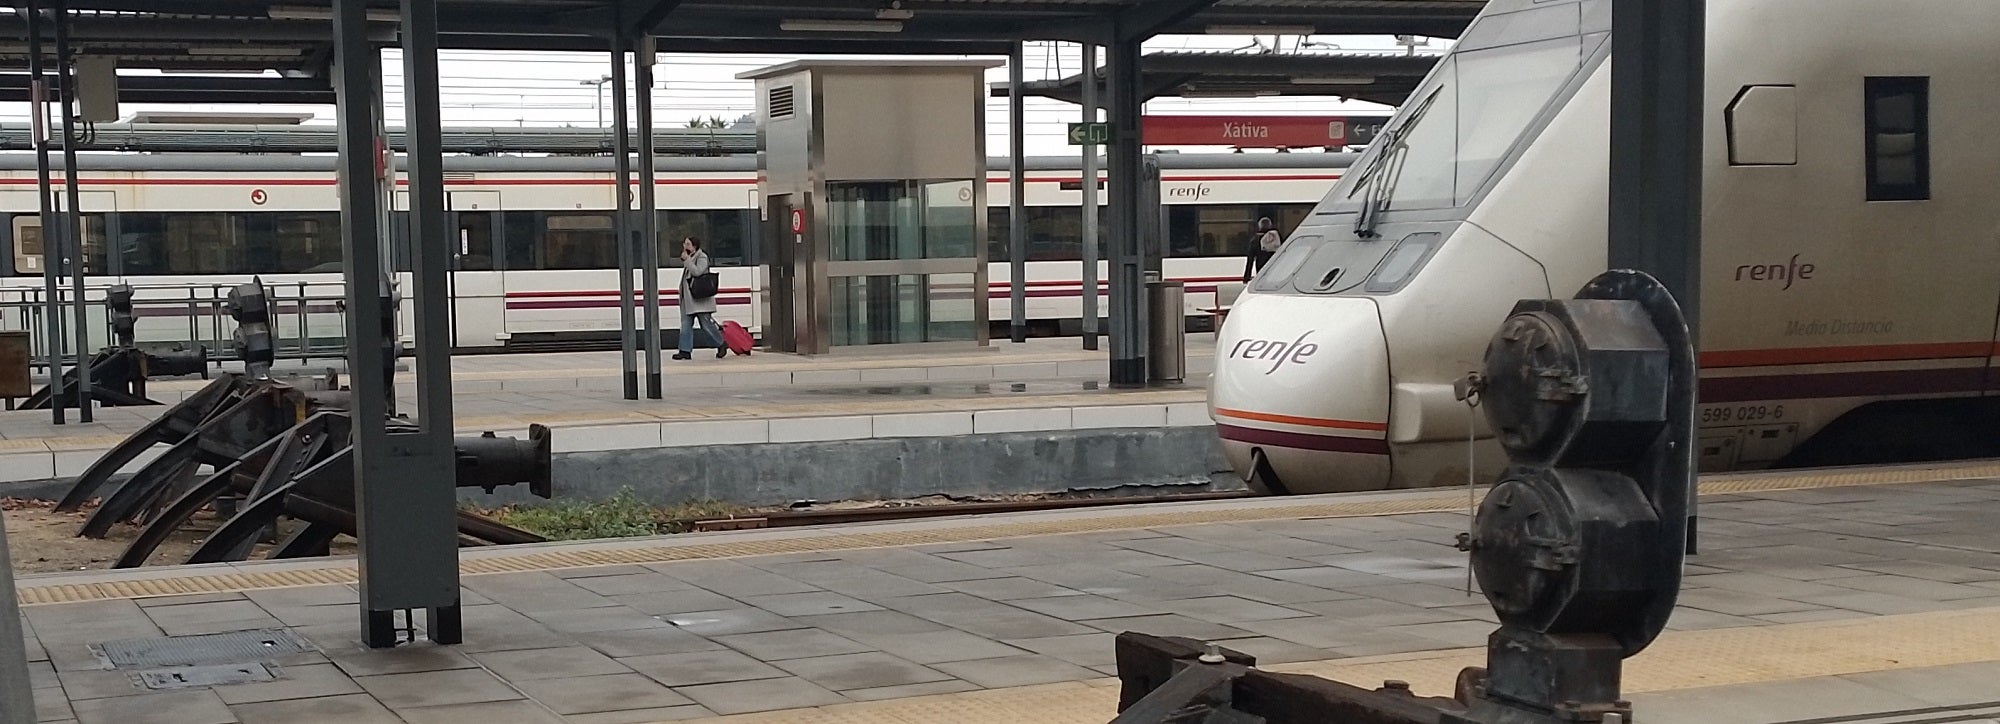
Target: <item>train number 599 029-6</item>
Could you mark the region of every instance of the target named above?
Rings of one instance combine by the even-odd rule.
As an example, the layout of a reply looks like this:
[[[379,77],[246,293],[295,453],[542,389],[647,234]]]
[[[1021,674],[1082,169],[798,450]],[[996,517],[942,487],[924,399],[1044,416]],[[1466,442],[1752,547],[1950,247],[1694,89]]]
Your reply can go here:
[[[1747,406],[1717,406],[1703,408],[1700,413],[1700,422],[1704,424],[1727,422],[1754,422],[1783,419],[1785,414],[1784,405],[1749,405]]]

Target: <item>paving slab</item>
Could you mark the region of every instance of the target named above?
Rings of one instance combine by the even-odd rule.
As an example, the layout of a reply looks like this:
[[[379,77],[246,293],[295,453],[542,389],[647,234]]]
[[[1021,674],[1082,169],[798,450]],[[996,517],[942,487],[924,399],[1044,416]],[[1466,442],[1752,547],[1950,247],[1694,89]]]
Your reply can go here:
[[[785,672],[744,654],[729,650],[719,650],[625,658],[617,661],[633,670],[665,685],[676,687],[782,677]]]
[[[510,724],[563,724],[564,720],[557,714],[534,702],[516,700],[430,706],[399,709],[395,712],[410,724],[494,724],[501,721]]]
[[[384,705],[396,710],[414,708],[508,700],[521,698],[522,694],[493,673],[479,669],[455,669],[449,670],[356,677],[354,681]]]
[[[503,679],[516,683],[543,679],[631,673],[630,669],[606,655],[588,647],[571,647],[494,652],[472,655],[474,660]]]
[[[880,652],[869,652],[777,661],[773,664],[796,676],[833,691],[879,688],[946,681],[951,677],[939,671]]]
[[[345,695],[248,703],[229,706],[231,711],[243,724],[299,724],[309,722],[313,724],[401,724],[404,720],[365,693]]]
[[[239,720],[214,692],[205,690],[192,691],[156,692],[141,696],[108,698],[74,702],[72,706],[79,724],[232,724]]]
[[[868,645],[828,632],[811,629],[794,629],[790,630],[720,636],[714,638],[717,642],[753,657],[766,661],[859,653],[873,650]]]
[[[681,687],[679,691],[698,702],[707,709],[719,714],[735,714],[801,708],[843,703],[849,700],[838,694],[799,678],[787,677]]]
[[[526,695],[557,713],[564,715],[667,708],[692,704],[691,700],[650,678],[639,674],[625,674],[538,679],[519,683],[519,687]]]

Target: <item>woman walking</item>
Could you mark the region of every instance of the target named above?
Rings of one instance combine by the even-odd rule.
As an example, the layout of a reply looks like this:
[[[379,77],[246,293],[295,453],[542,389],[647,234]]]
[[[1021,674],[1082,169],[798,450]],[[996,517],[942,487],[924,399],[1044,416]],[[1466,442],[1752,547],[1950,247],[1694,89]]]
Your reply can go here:
[[[673,360],[691,360],[694,327],[697,321],[716,348],[718,358],[725,357],[728,351],[713,316],[716,311],[717,278],[710,268],[710,257],[703,251],[701,241],[691,236],[683,239],[682,247],[683,273],[679,288],[680,332],[678,339],[678,350]]]

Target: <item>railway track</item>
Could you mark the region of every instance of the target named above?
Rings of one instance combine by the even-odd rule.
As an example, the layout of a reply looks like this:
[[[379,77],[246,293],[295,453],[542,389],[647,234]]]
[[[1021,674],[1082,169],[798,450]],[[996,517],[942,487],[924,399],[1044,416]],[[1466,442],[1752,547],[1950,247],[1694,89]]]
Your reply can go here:
[[[692,518],[670,521],[683,530],[702,532],[874,522],[966,515],[981,515],[1170,502],[1188,502],[1226,500],[1254,497],[1250,491],[1237,491],[1112,498],[1074,498],[995,502],[892,506],[828,510],[800,510],[769,513],[761,515],[720,518]]]

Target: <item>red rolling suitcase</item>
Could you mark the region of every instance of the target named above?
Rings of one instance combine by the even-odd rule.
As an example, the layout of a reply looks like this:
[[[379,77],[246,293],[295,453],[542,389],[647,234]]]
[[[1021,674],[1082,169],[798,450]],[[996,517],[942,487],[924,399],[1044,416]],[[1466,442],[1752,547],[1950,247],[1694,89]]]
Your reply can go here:
[[[733,321],[724,321],[721,325],[721,329],[724,345],[731,351],[739,355],[747,355],[751,353],[754,341],[747,329],[737,322]]]

